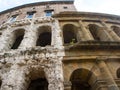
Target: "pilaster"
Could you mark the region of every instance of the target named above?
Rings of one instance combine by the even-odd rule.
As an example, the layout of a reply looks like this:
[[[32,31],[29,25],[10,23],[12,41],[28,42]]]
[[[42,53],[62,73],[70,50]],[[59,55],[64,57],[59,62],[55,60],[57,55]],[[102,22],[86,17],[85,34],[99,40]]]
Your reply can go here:
[[[108,90],[119,90],[118,86],[117,85],[114,80],[114,79],[107,66],[105,62],[105,61],[109,59],[105,57],[99,57],[98,59],[97,57],[97,62],[101,72],[101,74],[104,80],[107,82]]]
[[[89,30],[86,29],[83,24],[81,20],[79,20],[79,24],[81,28],[85,38],[85,40],[94,40],[94,39],[90,33]]]
[[[110,35],[108,36],[113,38],[113,40],[118,41],[120,41],[120,40],[119,36],[116,35],[114,31],[109,28],[105,23],[103,20],[102,22],[101,22],[105,29],[109,34]]]
[[[63,79],[63,75],[62,62],[59,60],[56,61],[58,62],[53,62],[55,61],[51,62],[51,65],[50,63],[49,68],[46,68],[44,69],[48,80],[49,86],[48,85],[48,90],[64,90],[64,85],[63,84],[64,80]]]
[[[60,28],[58,20],[55,19],[53,23],[53,24],[52,28],[53,26],[52,31],[52,45],[56,46],[54,47],[58,47],[62,45],[63,45],[62,37],[61,33],[62,35],[62,30]]]
[[[28,84],[27,80],[28,81],[30,81],[26,79],[29,77],[26,77],[27,72],[30,72],[25,68],[23,68],[18,65],[13,65],[10,69],[10,71],[5,75],[2,83],[1,90],[27,90]]]

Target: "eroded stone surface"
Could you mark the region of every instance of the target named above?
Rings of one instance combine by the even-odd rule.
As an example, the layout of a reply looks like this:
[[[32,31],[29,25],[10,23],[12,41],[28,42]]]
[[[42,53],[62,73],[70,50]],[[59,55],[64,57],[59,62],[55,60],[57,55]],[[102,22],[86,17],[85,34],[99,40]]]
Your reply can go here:
[[[91,90],[118,90],[119,85],[120,81],[115,72],[120,68],[120,50],[119,52],[120,44],[120,37],[114,31],[111,27],[115,25],[119,28],[120,21],[120,16],[112,16],[101,14],[77,12],[65,12],[58,14],[56,14],[60,11],[64,11],[62,8],[58,9],[57,4],[55,4],[55,8],[51,5],[54,10],[56,8],[54,18],[50,17],[43,17],[44,12],[38,12],[44,9],[34,9],[38,11],[36,16],[31,19],[23,18],[26,12],[25,9],[27,10],[30,8],[21,9],[19,14],[20,14],[21,18],[13,22],[7,22],[3,23],[0,27],[2,34],[0,37],[0,84],[2,80],[1,90],[27,90],[29,86],[31,81],[40,78],[45,78],[48,83],[48,90],[72,90],[73,86],[75,80],[80,83],[79,85],[84,87],[86,86],[91,88]],[[51,44],[43,47],[39,46],[35,46],[39,35],[44,32],[50,32],[52,37],[51,38]],[[70,42],[66,43],[64,41],[65,37],[64,30],[71,30],[75,36]],[[22,34],[24,30],[24,36],[22,41],[17,49],[11,49],[16,38]],[[79,73],[74,75],[76,79],[71,79],[72,75],[77,69]],[[68,9],[75,11],[75,9],[72,2],[68,7],[73,7]],[[90,25],[93,25],[92,29],[96,30],[95,33],[90,31]],[[13,12],[6,15],[9,16],[13,15],[17,12]],[[22,9],[25,13],[21,13]],[[76,37],[76,42],[73,41]],[[94,33],[96,36],[98,37],[94,37]],[[39,6],[34,6],[37,8]],[[0,18],[1,20],[1,15]],[[65,35],[68,36],[70,35]]]

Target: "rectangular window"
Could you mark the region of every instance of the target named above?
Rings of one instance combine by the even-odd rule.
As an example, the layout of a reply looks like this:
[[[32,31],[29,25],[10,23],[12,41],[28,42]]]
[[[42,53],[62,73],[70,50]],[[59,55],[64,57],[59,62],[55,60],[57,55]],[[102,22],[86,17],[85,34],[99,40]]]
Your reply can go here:
[[[45,16],[52,16],[53,12],[53,10],[46,10],[45,12]]]
[[[66,9],[69,7],[65,6],[62,8]]]
[[[15,15],[11,16],[10,20],[8,21],[13,22],[16,20],[16,19],[18,15]]]
[[[30,12],[28,13],[27,14],[27,18],[33,18],[34,12]]]

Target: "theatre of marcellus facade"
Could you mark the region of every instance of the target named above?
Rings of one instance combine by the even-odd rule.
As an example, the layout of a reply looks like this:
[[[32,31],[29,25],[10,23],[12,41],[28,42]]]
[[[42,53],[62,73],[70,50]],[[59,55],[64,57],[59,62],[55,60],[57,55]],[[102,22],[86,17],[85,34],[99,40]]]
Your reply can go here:
[[[0,12],[0,90],[120,90],[120,16],[114,15],[86,12],[78,12],[74,5],[74,0],[55,0],[57,1],[37,2],[19,6]]]

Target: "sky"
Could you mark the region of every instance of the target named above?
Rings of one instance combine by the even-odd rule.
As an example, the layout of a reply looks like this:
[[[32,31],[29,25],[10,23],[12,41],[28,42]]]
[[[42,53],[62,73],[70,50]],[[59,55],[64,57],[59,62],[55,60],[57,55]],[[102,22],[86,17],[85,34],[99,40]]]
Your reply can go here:
[[[78,11],[91,12],[106,13],[111,14],[120,15],[120,0],[75,0],[75,3],[74,3]],[[0,12],[13,7],[29,3],[44,1],[52,1],[50,0],[0,0]]]

